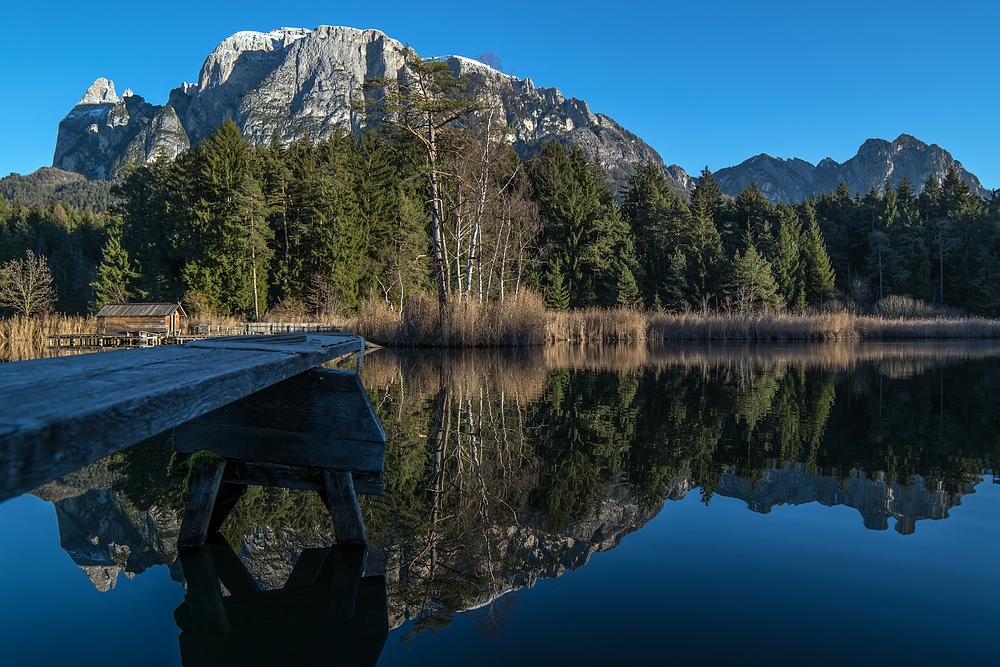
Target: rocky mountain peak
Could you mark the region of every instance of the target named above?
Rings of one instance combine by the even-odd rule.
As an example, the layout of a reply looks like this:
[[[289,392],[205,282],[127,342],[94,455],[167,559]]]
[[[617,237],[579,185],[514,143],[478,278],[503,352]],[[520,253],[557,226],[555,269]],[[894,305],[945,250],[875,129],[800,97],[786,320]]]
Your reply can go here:
[[[852,192],[864,194],[874,189],[878,192],[884,191],[887,183],[897,188],[905,175],[917,188],[930,177],[941,180],[952,165],[975,193],[986,194],[977,177],[967,171],[945,150],[934,144],[929,145],[908,134],[902,134],[892,142],[879,138],[868,138],[859,148],[855,156],[841,164],[828,157],[815,166],[808,162],[797,158],[784,160],[763,154],[750,158],[738,165],[719,170],[715,175],[723,192],[734,197],[751,182],[756,182],[765,196],[774,201],[793,202],[822,193],[836,190],[843,181]]]
[[[229,78],[241,58],[258,56],[263,53],[286,49],[298,40],[309,35],[312,31],[299,28],[282,28],[267,33],[252,31],[240,31],[222,41],[205,60],[198,78],[198,90],[203,91],[211,87],[224,84]]]
[[[88,89],[76,106],[85,105],[116,104],[119,100],[116,94],[114,84],[112,81],[102,77],[97,79]]]
[[[908,149],[925,149],[929,146],[923,142],[909,134],[901,134],[891,143],[896,152]]]
[[[90,117],[72,111],[61,124],[53,165],[95,178],[114,178],[120,168],[129,161],[147,164],[162,153],[171,158],[207,137],[230,117],[252,143],[266,143],[276,136],[286,145],[308,135],[313,140],[326,139],[341,131],[361,131],[364,121],[352,106],[362,94],[360,85],[372,78],[406,78],[407,70],[402,44],[381,32],[338,26],[319,26],[313,29],[283,28],[269,32],[241,31],[223,40],[204,61],[196,84],[183,84],[170,92],[167,107],[142,106],[129,96],[127,106],[117,99],[109,82],[100,78],[84,99],[103,100],[102,112]],[[556,88],[536,88],[530,80],[505,74],[487,64],[459,56],[442,57],[457,75],[469,74],[471,87],[490,96],[511,129],[509,140],[524,158],[536,153],[542,143],[551,140],[577,144],[606,169],[616,188],[624,184],[634,164],[650,162],[660,165],[675,190],[686,194],[694,185],[680,167],[666,167],[656,151],[608,117],[592,111],[585,101],[566,97]]]

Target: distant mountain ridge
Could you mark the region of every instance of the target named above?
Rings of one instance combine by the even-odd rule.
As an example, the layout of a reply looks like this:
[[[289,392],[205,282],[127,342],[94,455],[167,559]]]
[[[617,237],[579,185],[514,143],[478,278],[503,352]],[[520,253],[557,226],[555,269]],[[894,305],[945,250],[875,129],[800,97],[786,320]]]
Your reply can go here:
[[[865,194],[873,188],[879,192],[884,191],[886,182],[897,188],[905,175],[917,193],[929,176],[933,176],[940,181],[952,165],[973,191],[981,195],[989,194],[977,177],[969,172],[947,151],[935,144],[927,144],[907,134],[902,134],[891,142],[881,139],[869,139],[862,144],[856,155],[841,164],[828,157],[814,165],[798,158],[784,159],[761,154],[751,158],[735,166],[721,169],[713,175],[726,195],[737,196],[750,182],[755,182],[767,198],[773,201],[793,202],[828,191],[835,191],[843,181],[853,193]]]
[[[276,136],[286,144],[306,136],[319,141],[339,131],[359,131],[364,121],[351,105],[361,98],[360,84],[374,77],[407,77],[403,44],[376,30],[321,26],[314,29],[284,28],[267,33],[241,31],[222,41],[205,60],[196,83],[185,84],[171,91],[167,106],[152,106],[129,90],[119,98],[112,82],[99,78],[60,124],[53,166],[97,179],[113,179],[128,163],[149,164],[162,154],[171,159],[208,136],[230,117],[251,142],[262,145]],[[675,190],[687,192],[694,183],[680,167],[666,167],[657,151],[607,116],[593,113],[585,101],[566,97],[555,88],[536,88],[530,79],[519,79],[467,58],[452,56],[445,58],[456,75],[470,74],[471,86],[492,85],[512,133],[511,143],[525,158],[550,139],[577,144],[604,167],[617,187],[624,184],[634,164],[652,162],[662,167]]]

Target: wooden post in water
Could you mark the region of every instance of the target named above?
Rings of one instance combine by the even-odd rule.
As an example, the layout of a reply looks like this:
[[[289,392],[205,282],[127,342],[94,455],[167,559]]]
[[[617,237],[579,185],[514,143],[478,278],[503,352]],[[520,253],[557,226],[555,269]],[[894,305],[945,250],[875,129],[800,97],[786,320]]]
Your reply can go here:
[[[178,547],[199,546],[205,542],[226,464],[224,459],[218,458],[213,460],[194,460],[190,467],[188,485],[188,494],[178,539]]]

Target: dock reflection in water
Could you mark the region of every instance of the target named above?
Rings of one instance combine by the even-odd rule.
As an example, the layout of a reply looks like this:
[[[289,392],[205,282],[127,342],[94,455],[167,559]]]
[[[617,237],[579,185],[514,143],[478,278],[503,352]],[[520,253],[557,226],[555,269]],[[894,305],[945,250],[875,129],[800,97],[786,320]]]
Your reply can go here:
[[[824,619],[813,628],[785,619],[799,633],[792,645],[842,640],[848,634],[875,657],[882,645],[856,634],[856,628],[922,603],[945,609],[953,621],[936,633],[923,620],[896,627],[895,657],[940,656],[994,630],[980,592],[1000,585],[997,573],[972,558],[988,539],[998,548],[997,523],[962,523],[978,514],[953,509],[992,481],[1000,460],[994,392],[1000,369],[993,346],[916,346],[831,347],[809,346],[802,358],[792,346],[735,349],[682,346],[633,354],[567,348],[512,355],[376,353],[366,357],[363,382],[387,434],[384,497],[361,499],[370,548],[363,570],[386,578],[388,624],[411,650],[405,657],[388,641],[379,664],[420,662],[424,645],[444,659],[456,651],[472,651],[485,664],[509,661],[542,607],[549,608],[547,648],[536,655],[599,659],[606,650],[571,648],[569,623],[584,611],[614,628],[624,622],[643,629],[658,619],[697,644],[700,631],[670,611],[672,599],[718,619],[703,632],[741,635],[778,619],[764,611],[772,605],[807,610],[802,619]],[[163,442],[136,447],[36,491],[55,502],[67,552],[107,580],[149,568],[150,553],[168,563],[175,578],[192,577],[177,558],[176,540],[181,504],[177,481],[164,474],[171,444]],[[251,486],[222,530],[257,587],[283,590],[298,564],[298,554],[333,546],[329,513],[317,494]],[[753,582],[775,576],[754,553],[760,549],[794,581],[808,564],[810,587],[761,588]],[[615,655],[635,661],[663,656],[653,636],[636,635]],[[847,619],[833,590],[892,590],[890,598],[853,605]],[[705,533],[718,534],[718,547],[699,563],[684,559]],[[741,572],[755,612],[719,586]],[[510,593],[591,563],[576,576],[528,594]],[[635,603],[625,571],[643,575],[635,585],[658,604]],[[663,571],[639,568],[655,547]],[[767,515],[733,514],[733,500]],[[923,528],[938,519],[956,530]],[[223,607],[237,594],[226,584]],[[968,664],[977,664],[978,649],[969,649]]]
[[[385,578],[379,575],[362,577],[364,546],[338,546],[302,551],[284,587],[274,590],[261,590],[224,538],[217,535],[200,547],[180,549],[180,557],[187,586],[185,601],[173,614],[182,631],[179,639],[182,663],[190,667],[228,664],[293,665],[326,664],[335,656],[337,664],[348,666],[375,666],[388,634]],[[223,597],[220,582],[230,594]]]

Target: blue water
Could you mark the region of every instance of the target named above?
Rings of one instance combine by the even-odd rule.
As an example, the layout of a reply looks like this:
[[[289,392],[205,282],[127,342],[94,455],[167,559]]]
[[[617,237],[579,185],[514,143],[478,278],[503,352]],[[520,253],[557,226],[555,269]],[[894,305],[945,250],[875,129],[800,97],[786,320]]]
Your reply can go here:
[[[464,355],[454,373],[480,379],[501,367],[513,382],[434,384],[449,374],[371,355],[364,379],[388,434],[385,497],[365,506],[373,548],[367,570],[388,577],[390,629],[378,665],[635,665],[681,663],[708,665],[1000,665],[1000,486],[986,467],[998,468],[1000,413],[993,391],[1000,377],[996,355],[899,358],[878,353],[842,363],[835,355],[797,369],[763,358],[760,368],[712,354],[617,372],[552,369],[539,374],[537,358],[477,362]],[[0,503],[0,665],[181,665],[180,633],[174,610],[198,611],[179,579],[180,564],[156,565],[157,553],[173,563],[177,551],[168,545],[180,505],[180,480],[167,474],[169,439],[135,447],[47,490],[55,505],[29,494]],[[248,493],[229,521],[246,567],[266,574],[298,548],[329,544],[329,528],[314,528],[324,510],[314,494],[261,494]],[[108,554],[127,546],[133,579],[121,570],[113,587],[101,593],[83,569],[94,562],[116,569]],[[323,644],[330,626],[324,619],[315,638],[324,659],[335,665],[347,646]],[[503,592],[524,578],[535,582],[488,601],[491,576]],[[268,529],[295,539],[266,538]],[[449,414],[445,430],[434,415]]]
[[[707,508],[693,492],[681,501],[671,502],[644,528],[623,538],[618,548],[594,555],[585,567],[509,594],[492,606],[462,614],[446,628],[413,636],[410,622],[390,633],[378,665],[425,665],[598,664],[697,660],[705,664],[940,664],[995,665],[1000,607],[1000,485],[986,480],[942,521],[921,521],[914,535],[865,530],[855,510],[814,504],[776,508],[767,516],[750,512],[740,500],[715,497]],[[121,576],[113,589],[102,594],[60,547],[52,505],[28,495],[0,504],[0,591],[0,640],[6,665],[180,664],[173,611],[183,598],[184,588],[170,579],[166,567],[155,567],[131,580]]]
[[[768,515],[752,514],[739,500],[716,498],[706,508],[694,494],[671,504],[639,532],[626,536],[614,551],[595,554],[587,567],[516,593],[499,637],[485,638],[483,612],[470,612],[447,628],[403,642],[390,635],[379,665],[508,665],[517,660],[530,664],[653,664],[694,661],[704,664],[841,665],[846,664],[997,665],[997,632],[1000,621],[1000,485],[985,483],[944,521],[922,521],[914,535],[864,530],[854,509],[811,505],[777,508]]]
[[[171,615],[184,596],[184,587],[170,579],[166,566],[152,568],[131,580],[120,575],[115,588],[101,593],[60,546],[55,513],[51,504],[29,495],[25,495],[0,504],[0,588],[3,592],[0,604],[0,645],[2,649],[2,665],[106,665],[110,662],[137,663],[139,658],[146,665],[178,665],[177,630]]]

